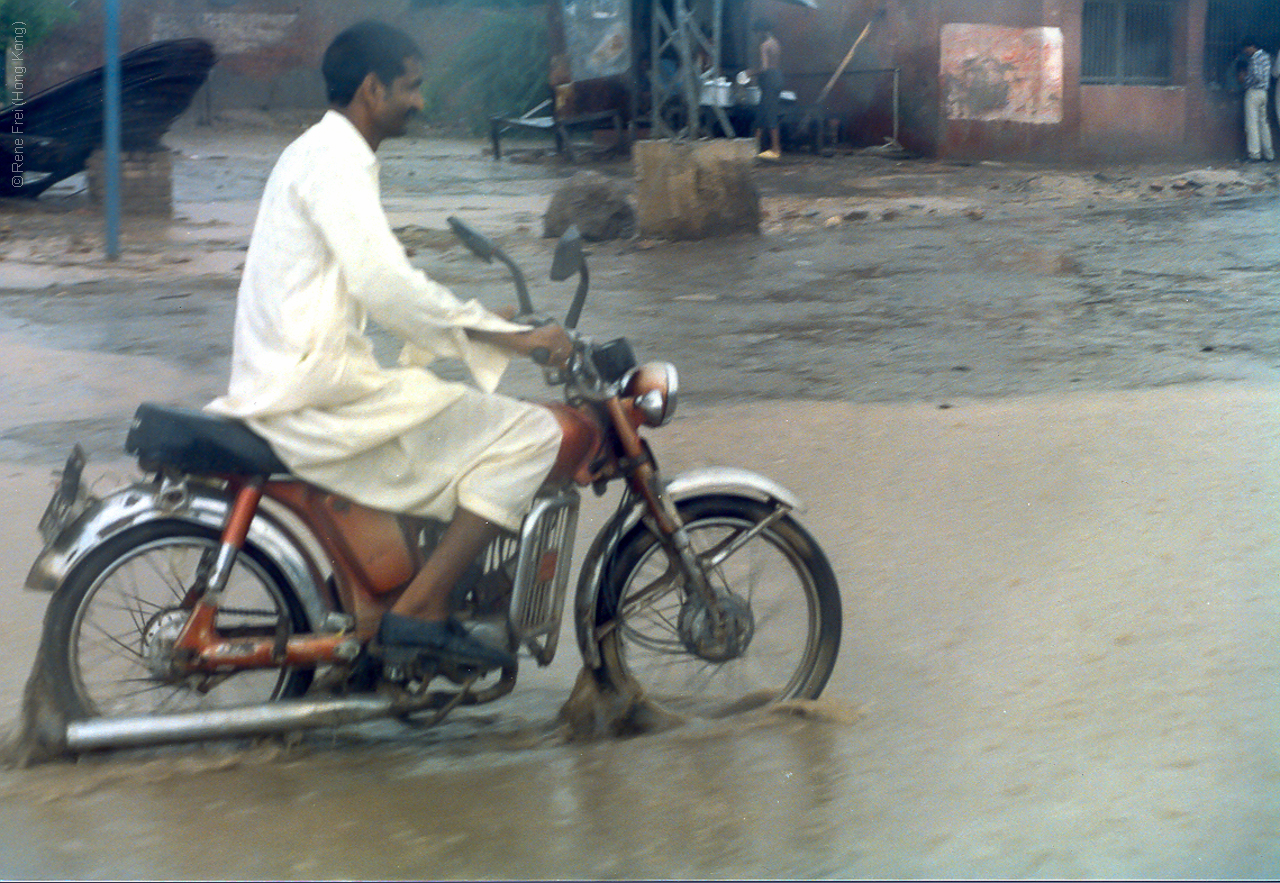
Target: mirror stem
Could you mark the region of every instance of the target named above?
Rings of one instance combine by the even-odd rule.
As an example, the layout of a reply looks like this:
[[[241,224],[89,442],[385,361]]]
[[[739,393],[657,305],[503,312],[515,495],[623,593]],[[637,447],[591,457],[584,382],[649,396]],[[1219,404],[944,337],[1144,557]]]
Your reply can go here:
[[[575,296],[565,321],[565,329],[576,329],[586,297],[589,284],[589,275],[586,261],[582,260],[580,267],[580,277]]]
[[[512,274],[518,300],[522,314],[529,315],[535,312],[529,295],[526,281],[523,273],[513,260],[500,250],[495,248],[494,255],[507,266]]]

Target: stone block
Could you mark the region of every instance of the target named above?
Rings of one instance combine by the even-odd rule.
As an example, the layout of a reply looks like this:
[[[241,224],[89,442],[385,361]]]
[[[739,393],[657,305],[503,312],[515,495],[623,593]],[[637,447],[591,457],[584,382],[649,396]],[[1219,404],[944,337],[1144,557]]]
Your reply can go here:
[[[155,152],[127,151],[121,154],[120,184],[122,212],[135,215],[170,216],[172,212],[172,158],[167,148]],[[105,201],[105,185],[104,152],[96,149],[90,156],[86,165],[89,195],[93,204],[102,205]]]
[[[600,241],[631,237],[635,231],[635,212],[625,188],[617,182],[597,172],[586,171],[576,174],[556,191],[543,218],[545,238],[562,236],[570,225],[576,225],[585,240]]]
[[[675,239],[698,239],[738,232],[758,232],[760,223],[760,198],[753,171],[758,146],[753,139],[716,139],[707,141],[681,142],[658,140],[638,141],[633,146],[639,231],[641,236]]]

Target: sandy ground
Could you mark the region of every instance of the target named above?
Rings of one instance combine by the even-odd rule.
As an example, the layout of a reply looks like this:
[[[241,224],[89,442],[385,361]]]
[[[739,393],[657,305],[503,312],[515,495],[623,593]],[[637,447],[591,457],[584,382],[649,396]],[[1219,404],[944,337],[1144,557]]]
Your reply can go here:
[[[891,339],[783,334],[770,356],[791,375],[821,361],[882,364],[874,381],[805,400],[785,377],[733,397],[708,384],[652,442],[669,471],[715,462],[756,469],[792,488],[810,504],[803,520],[825,546],[841,583],[845,612],[843,652],[822,702],[804,714],[758,714],[622,742],[568,745],[554,737],[554,716],[577,671],[569,648],[505,702],[470,713],[429,734],[392,729],[321,734],[290,748],[201,749],[109,757],[0,775],[0,876],[61,878],[656,877],[940,878],[1274,877],[1280,868],[1280,758],[1275,747],[1280,601],[1275,590],[1280,402],[1272,353],[1259,344],[1248,357],[1195,351],[1166,364],[1153,347],[1117,350],[1105,364],[1087,350],[1100,334],[1167,345],[1202,320],[1231,340],[1256,328],[1280,266],[1268,253],[1222,256],[1191,285],[1220,295],[1208,320],[1189,306],[1167,330],[1134,276],[1106,269],[1102,246],[1072,241],[1074,226],[1037,233],[1035,218],[1048,214],[1133,237],[1127,267],[1161,272],[1178,266],[1178,236],[1218,242],[1227,206],[1131,223],[1079,215],[1097,195],[1024,203],[990,184],[1060,173],[1101,193],[1112,184],[1086,174],[966,167],[944,197],[965,204],[940,228],[926,198],[918,165],[917,200],[912,246],[934,261],[945,243],[965,261],[964,276],[928,276],[934,301],[952,278],[990,277],[994,294],[961,298],[976,318]],[[138,250],[115,267],[47,248],[9,259],[55,287],[13,286],[0,311],[0,369],[12,395],[4,420],[0,472],[10,530],[0,533],[0,583],[10,604],[10,639],[0,651],[0,717],[15,715],[45,599],[17,589],[39,545],[33,529],[50,487],[50,472],[81,429],[97,440],[92,475],[109,486],[130,465],[112,457],[108,424],[140,398],[199,399],[225,378],[226,289],[252,201],[248,184],[270,161],[233,138],[216,146],[238,168],[227,199],[196,198],[217,176],[198,174],[180,214],[200,219],[137,235]],[[787,167],[770,173],[771,226],[752,248],[774,262],[778,286],[820,288],[829,269],[903,244],[881,215],[827,224],[829,208],[777,183]],[[599,251],[624,263],[632,281],[602,280],[601,324],[638,324],[646,340],[670,344],[669,357],[725,378],[765,341],[751,338],[719,350],[714,336],[665,332],[656,305],[738,304],[732,283],[656,295],[644,260],[691,266],[686,250],[634,244]],[[538,255],[537,212],[563,170],[522,183],[508,166],[436,182],[429,195],[395,197],[406,221],[446,207],[451,189],[472,188],[466,204],[500,228],[522,254]],[[1127,305],[1066,352],[1027,359],[1006,331],[1013,315],[1041,345],[1065,334],[1056,297],[1074,284],[1131,293]],[[1165,212],[1202,197],[1152,190],[1148,174],[1114,200],[1125,211],[1154,199]],[[1037,243],[1010,272],[1004,236],[1014,228]],[[59,274],[79,268],[102,283],[98,300]],[[1009,377],[1044,377],[1049,363],[1074,362],[1077,371],[1010,388]],[[1079,367],[1134,365],[1127,386]],[[611,502],[589,502],[581,546]],[[1275,223],[1274,202],[1251,204],[1249,220]],[[873,280],[887,304],[899,295],[889,271]],[[186,298],[131,302],[128,293],[164,290]],[[441,273],[464,274],[462,258],[439,252]],[[991,381],[975,378],[989,362],[1004,365]],[[1230,185],[1250,196],[1265,176]],[[1083,263],[1083,273],[1052,263],[1064,256]],[[831,247],[859,242],[854,258]],[[97,314],[118,303],[115,324]],[[163,337],[180,322],[182,343]],[[673,300],[694,292],[718,300]]]

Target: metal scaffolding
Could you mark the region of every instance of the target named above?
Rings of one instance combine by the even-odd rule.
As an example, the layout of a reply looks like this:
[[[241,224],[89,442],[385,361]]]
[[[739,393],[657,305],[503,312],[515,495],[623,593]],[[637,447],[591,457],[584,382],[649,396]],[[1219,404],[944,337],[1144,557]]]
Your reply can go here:
[[[653,137],[695,140],[702,137],[734,136],[734,130],[724,109],[716,102],[702,102],[707,75],[717,76],[721,73],[724,0],[653,0],[651,10],[650,59],[651,129]]]

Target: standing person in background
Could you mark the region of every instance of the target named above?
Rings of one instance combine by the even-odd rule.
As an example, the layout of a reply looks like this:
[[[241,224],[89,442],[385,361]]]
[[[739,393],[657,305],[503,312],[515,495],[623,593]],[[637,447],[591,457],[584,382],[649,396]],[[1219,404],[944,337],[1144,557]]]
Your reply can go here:
[[[759,67],[749,73],[756,77],[761,93],[756,122],[758,138],[767,129],[770,135],[770,147],[759,154],[760,159],[777,160],[781,158],[780,141],[780,96],[782,83],[781,64],[781,45],[773,33],[772,23],[762,18],[753,23],[753,31],[760,36],[759,55]]]
[[[1267,109],[1267,92],[1272,76],[1271,56],[1259,47],[1256,39],[1249,37],[1242,41],[1242,56],[1247,62],[1240,75],[1244,92],[1243,103],[1247,158],[1249,162],[1273,161],[1275,157]]]

